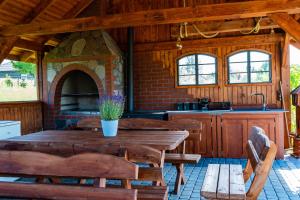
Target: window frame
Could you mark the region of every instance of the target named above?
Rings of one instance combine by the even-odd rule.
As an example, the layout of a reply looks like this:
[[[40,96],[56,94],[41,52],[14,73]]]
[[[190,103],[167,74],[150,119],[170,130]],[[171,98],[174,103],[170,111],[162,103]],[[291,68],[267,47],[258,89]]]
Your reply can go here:
[[[251,49],[247,50],[244,50],[232,53],[231,54],[227,56],[227,83],[228,85],[247,84],[267,84],[272,83],[272,54],[268,52],[261,50],[256,50]],[[251,72],[251,63],[255,63],[255,62],[269,62],[269,71],[259,71],[262,72],[269,72],[269,81],[259,82],[252,82],[251,79],[251,74],[254,73],[258,73],[256,72]],[[233,74],[237,74],[238,72],[236,73],[230,73],[230,64],[232,64],[233,63],[246,63],[247,65],[247,72],[239,72],[241,73],[247,73],[247,82],[233,83],[230,82],[230,75]],[[269,59],[268,61],[267,60],[259,61],[251,61],[251,58],[250,53],[253,52],[263,53],[267,55],[268,55]],[[245,62],[231,62],[229,61],[230,57],[240,53],[244,53],[245,51],[247,54],[247,61]]]
[[[194,53],[192,54],[187,54],[182,56],[177,59],[176,66],[176,87],[190,87],[194,86],[195,87],[210,86],[214,86],[218,85],[218,61],[217,56],[207,53]],[[195,74],[185,75],[180,75],[179,72],[179,67],[182,66],[190,66],[188,65],[179,65],[179,61],[184,58],[190,56],[195,56],[195,64],[192,64],[192,66],[195,66]],[[199,71],[199,65],[215,65],[215,73],[209,74],[199,74],[198,69]],[[195,84],[181,85],[179,84],[179,80],[180,76],[192,76],[190,75],[195,75],[195,79],[196,83]],[[199,84],[199,75],[213,75],[211,74],[215,74],[215,76],[214,83],[208,84]],[[199,64],[198,61],[198,55],[203,55],[208,56],[214,58],[215,62],[216,63],[211,63]]]

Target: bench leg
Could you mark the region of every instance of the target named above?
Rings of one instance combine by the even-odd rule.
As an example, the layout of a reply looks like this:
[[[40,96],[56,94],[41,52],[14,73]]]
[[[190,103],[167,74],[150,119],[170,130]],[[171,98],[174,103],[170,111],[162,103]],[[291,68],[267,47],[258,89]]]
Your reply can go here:
[[[166,186],[165,179],[164,181],[164,176],[162,176],[162,180],[160,181],[153,181],[153,184],[151,185],[156,186]],[[150,166],[155,167],[160,167],[160,165],[156,164],[150,164]],[[162,174],[163,172],[163,167],[162,169]]]
[[[126,180],[122,180],[121,183],[123,188],[130,189],[132,189],[131,185],[131,181],[127,179]]]
[[[181,185],[183,185],[185,183],[184,170],[184,166],[181,162],[181,164],[177,164],[175,165],[177,172],[175,186],[174,193],[177,194],[179,193]]]

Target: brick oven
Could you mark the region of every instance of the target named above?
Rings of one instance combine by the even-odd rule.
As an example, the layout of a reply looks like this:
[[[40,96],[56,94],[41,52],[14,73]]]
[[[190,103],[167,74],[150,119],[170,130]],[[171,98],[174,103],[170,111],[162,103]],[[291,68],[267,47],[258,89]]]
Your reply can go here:
[[[98,101],[100,96],[106,94],[124,94],[124,82],[123,59],[122,53],[111,37],[105,31],[94,31],[78,33],[74,33],[65,38],[59,45],[45,56],[44,63],[44,76],[47,81],[43,83],[45,92],[43,98],[45,103],[44,112],[45,118],[44,127],[48,129],[64,129],[69,128],[75,125],[79,119],[99,115],[98,108]]]

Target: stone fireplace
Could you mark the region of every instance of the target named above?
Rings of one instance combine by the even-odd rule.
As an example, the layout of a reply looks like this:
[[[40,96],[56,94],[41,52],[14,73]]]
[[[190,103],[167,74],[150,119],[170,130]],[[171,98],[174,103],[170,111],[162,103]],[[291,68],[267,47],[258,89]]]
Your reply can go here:
[[[94,80],[87,74],[83,72],[78,70],[73,70],[75,71],[69,72],[62,85],[60,103],[60,110],[62,113],[83,112],[88,112],[97,111],[97,102],[99,98],[99,94],[97,86]]]
[[[47,95],[44,95],[44,101],[47,102],[45,108],[45,127],[48,129],[65,129],[75,126],[78,120],[85,117],[98,116],[98,99],[103,95],[119,94],[123,95],[124,89],[124,85],[123,58],[122,53],[110,36],[105,31],[93,31],[89,32],[74,33],[61,42],[59,46],[54,49],[45,56],[44,65],[47,69],[44,75],[48,80],[44,85],[44,90],[47,89]]]

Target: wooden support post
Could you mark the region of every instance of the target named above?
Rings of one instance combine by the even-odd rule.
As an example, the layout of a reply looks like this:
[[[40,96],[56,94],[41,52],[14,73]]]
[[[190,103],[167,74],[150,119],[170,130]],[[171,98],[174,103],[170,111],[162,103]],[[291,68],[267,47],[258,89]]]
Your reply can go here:
[[[290,41],[290,37],[287,33],[285,39],[285,40],[282,44],[282,50],[281,48],[282,53],[281,66],[281,80],[282,94],[283,92],[282,99],[283,99],[282,103],[282,107],[287,110],[289,111],[291,110],[290,99],[290,58],[289,60],[290,54],[289,47]],[[289,141],[289,132],[291,128],[291,120],[290,111],[289,113],[285,113],[285,125],[284,144],[284,148],[290,148]]]

